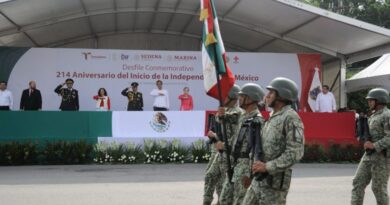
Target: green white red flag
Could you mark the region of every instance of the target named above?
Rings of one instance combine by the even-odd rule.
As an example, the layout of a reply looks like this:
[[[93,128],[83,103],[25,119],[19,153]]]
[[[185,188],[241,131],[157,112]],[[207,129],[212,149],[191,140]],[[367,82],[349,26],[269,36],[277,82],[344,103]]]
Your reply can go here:
[[[230,69],[227,63],[227,58],[226,53],[220,31],[219,26],[218,19],[215,8],[213,0],[201,0],[201,9],[200,20],[204,22],[203,25],[202,58],[202,62],[204,79],[204,83],[205,89],[208,95],[214,98],[224,100],[227,96],[235,81],[233,74]],[[217,77],[218,75],[221,96],[219,96],[218,80]]]

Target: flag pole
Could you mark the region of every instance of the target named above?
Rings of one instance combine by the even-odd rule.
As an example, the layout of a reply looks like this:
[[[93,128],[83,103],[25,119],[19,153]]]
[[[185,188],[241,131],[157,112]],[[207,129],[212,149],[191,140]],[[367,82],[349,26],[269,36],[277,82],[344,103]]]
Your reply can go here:
[[[230,147],[229,142],[226,135],[227,131],[226,125],[223,117],[222,116],[221,121],[223,131],[222,136],[223,141],[226,148],[227,162],[227,168],[228,166],[227,172],[228,178],[230,183],[232,183],[233,171],[231,164],[230,155],[231,157],[231,151]],[[215,43],[211,46],[213,46],[214,56],[214,62],[216,71],[217,85],[219,99],[219,103],[220,107],[224,107],[222,96],[222,91],[219,76],[220,78],[219,67],[219,63],[216,48],[217,50],[217,47]]]

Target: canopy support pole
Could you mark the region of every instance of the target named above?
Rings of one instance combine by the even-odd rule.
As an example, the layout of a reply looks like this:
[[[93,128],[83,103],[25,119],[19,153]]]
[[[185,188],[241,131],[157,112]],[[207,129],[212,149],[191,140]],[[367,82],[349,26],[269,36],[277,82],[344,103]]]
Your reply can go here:
[[[339,57],[340,61],[340,90],[339,88],[340,93],[340,97],[339,108],[343,108],[347,107],[347,96],[345,83],[346,81],[346,75],[347,61],[345,57],[343,56],[341,56]]]

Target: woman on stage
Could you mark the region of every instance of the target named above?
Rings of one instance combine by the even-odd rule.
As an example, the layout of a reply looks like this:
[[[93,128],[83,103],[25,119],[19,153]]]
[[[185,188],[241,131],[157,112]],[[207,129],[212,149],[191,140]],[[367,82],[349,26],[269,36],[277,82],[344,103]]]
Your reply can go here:
[[[193,110],[193,101],[192,97],[189,93],[189,89],[188,87],[184,87],[183,90],[183,94],[178,97],[181,102],[180,111],[189,111]]]
[[[98,95],[94,96],[93,98],[96,102],[96,110],[99,111],[109,111],[110,109],[110,99],[107,95],[107,90],[106,92],[105,88],[100,88],[98,91]]]

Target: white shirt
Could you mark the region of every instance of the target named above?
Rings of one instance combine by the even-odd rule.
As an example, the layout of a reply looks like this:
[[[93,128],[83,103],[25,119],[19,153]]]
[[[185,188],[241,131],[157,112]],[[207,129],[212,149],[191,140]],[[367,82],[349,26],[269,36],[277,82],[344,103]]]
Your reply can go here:
[[[2,91],[1,89],[0,91],[0,106],[9,106],[11,110],[13,106],[13,99],[11,91],[7,90]]]
[[[154,96],[154,101],[153,105],[154,107],[165,108],[169,109],[169,102],[168,91],[163,89],[161,90],[157,89],[153,89],[150,94],[150,95]],[[163,95],[160,95],[161,94]]]
[[[330,92],[329,92],[326,94],[325,94],[321,92],[321,93],[318,94],[316,100],[316,112],[332,112],[336,110],[336,104],[334,95]]]

